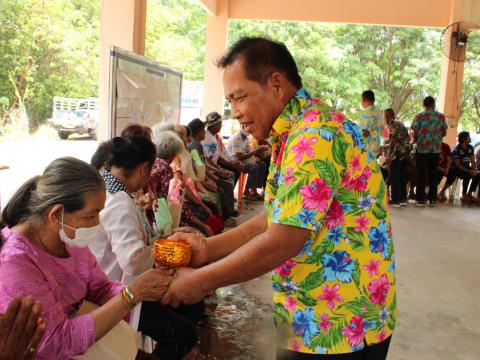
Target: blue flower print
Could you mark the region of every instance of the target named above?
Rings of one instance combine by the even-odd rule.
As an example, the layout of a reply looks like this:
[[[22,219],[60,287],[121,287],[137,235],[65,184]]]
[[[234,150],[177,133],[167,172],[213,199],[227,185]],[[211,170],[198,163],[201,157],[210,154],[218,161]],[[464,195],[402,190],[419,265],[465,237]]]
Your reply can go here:
[[[316,223],[315,216],[319,213],[315,210],[310,210],[303,208],[302,209],[299,214],[298,212],[296,217],[300,219],[302,228],[303,227],[308,227],[310,223],[311,225],[315,226]]]
[[[389,315],[389,311],[385,308],[384,308],[379,312],[379,316],[382,323],[385,324],[387,321]]]
[[[290,291],[288,292],[293,293],[298,290],[298,286],[292,281],[290,281],[282,283],[282,287],[283,286],[285,290]]]
[[[320,129],[320,136],[325,140],[329,142],[333,140],[333,136],[334,136],[332,132],[325,129]]]
[[[358,205],[357,203],[358,208],[359,208],[365,211],[369,210],[369,208],[377,201],[370,195],[365,196],[367,197],[359,197],[357,201],[358,201]]]
[[[341,203],[342,210],[344,213],[348,213],[352,212],[353,209],[351,204],[349,203],[343,203],[342,205]]]
[[[350,121],[346,121],[343,123],[343,127],[347,134],[351,135],[353,139],[356,146],[363,149],[364,145],[362,140],[363,138],[363,134],[359,126]]]
[[[275,200],[272,215],[273,222],[278,223],[279,221],[279,216],[283,213],[283,209],[278,206],[278,204],[277,200]]]
[[[293,316],[293,322],[294,332],[297,336],[301,336],[304,343],[306,345],[310,344],[312,337],[316,336],[319,332],[319,325],[314,321],[315,314],[312,308],[307,308],[304,312],[298,309]]]
[[[385,220],[382,220],[377,227],[372,227],[369,232],[368,236],[370,240],[370,250],[375,253],[380,253],[384,259],[388,258],[389,248],[391,241],[391,239],[388,233],[388,226]]]
[[[337,227],[329,230],[327,237],[327,240],[329,240],[333,241],[335,245],[338,245],[339,244],[341,239],[345,239],[346,238],[346,234],[343,231],[343,226],[339,226]]]
[[[366,332],[370,329],[374,329],[377,325],[375,321],[365,320],[364,321],[364,331]]]
[[[314,255],[313,254],[313,252],[310,247],[313,243],[313,240],[310,240],[310,239],[306,241],[304,246],[300,253],[295,257],[301,257],[305,255],[310,256]]]
[[[345,251],[338,250],[340,251],[334,251],[333,254],[324,254],[321,260],[323,265],[322,276],[325,281],[335,281],[337,280],[343,283],[350,283],[352,280],[352,274],[355,268],[354,263],[349,254]]]

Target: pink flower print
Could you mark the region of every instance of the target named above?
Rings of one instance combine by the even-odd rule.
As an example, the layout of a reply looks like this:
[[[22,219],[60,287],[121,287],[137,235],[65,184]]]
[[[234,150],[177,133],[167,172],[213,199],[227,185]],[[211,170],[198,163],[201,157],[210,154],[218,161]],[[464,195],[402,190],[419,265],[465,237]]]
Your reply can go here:
[[[348,337],[348,342],[351,347],[356,347],[361,344],[364,338],[364,321],[362,317],[356,314],[352,319],[349,326],[344,327],[342,331],[342,336]]]
[[[367,271],[368,271],[370,279],[372,277],[374,273],[378,276],[379,274],[379,266],[381,262],[380,260],[376,261],[374,259],[370,259],[369,264],[363,266],[363,269]]]
[[[361,170],[360,157],[358,154],[357,156],[355,156],[349,164],[353,171],[353,172]]]
[[[368,290],[370,293],[370,300],[373,304],[382,305],[385,303],[386,297],[391,286],[389,282],[386,274],[384,274],[377,280],[372,280],[368,286]]]
[[[295,312],[297,302],[294,297],[288,296],[286,298],[286,303],[284,304],[284,308],[293,312],[294,310]]]
[[[318,297],[318,300],[326,300],[327,302],[327,306],[331,309],[329,310],[333,310],[335,306],[335,301],[343,302],[343,298],[337,293],[340,287],[339,284],[334,284],[331,289],[327,284],[323,284],[322,289],[323,293]]]
[[[312,147],[318,140],[315,136],[307,140],[304,134],[302,136],[297,144],[291,147],[291,151],[295,153],[296,153],[295,158],[296,163],[298,164],[302,162],[305,153],[309,158],[314,158],[314,151]]]
[[[323,179],[318,178],[313,181],[312,186],[302,186],[300,192],[303,197],[302,204],[303,207],[308,210],[317,210],[322,213],[326,208],[328,204],[328,202],[332,195],[332,190],[328,187]]]
[[[273,272],[280,275],[282,278],[286,278],[289,277],[291,272],[292,268],[296,266],[296,264],[295,262],[291,260],[287,260],[287,261],[275,269]]]
[[[376,336],[380,343],[381,342],[385,340],[387,336],[386,332],[382,329],[382,331]]]
[[[372,173],[370,168],[369,167],[365,167],[363,171],[362,175],[367,181],[370,178]]]
[[[278,153],[275,159],[275,164],[281,164],[283,159],[283,155],[286,144],[286,140],[281,140],[280,149],[279,148]]]
[[[291,269],[297,265],[298,264],[294,261],[292,260],[288,260],[283,264],[286,268],[287,267]]]
[[[290,344],[289,347],[292,351],[299,352],[301,351],[302,347],[302,346],[297,340],[293,340]]]
[[[369,231],[369,227],[366,225],[368,225],[370,221],[371,220],[367,218],[366,214],[363,214],[359,217],[354,219],[354,222],[357,224],[354,229],[355,229],[356,232],[360,232],[363,231],[367,232]]]
[[[339,227],[339,226],[344,224],[344,217],[343,210],[341,205],[337,200],[333,200],[326,216],[325,219],[326,224],[328,229],[331,229]]]
[[[332,116],[332,120],[337,123],[342,123],[345,119],[345,115],[339,112],[330,112],[328,113]]]
[[[328,315],[326,314],[322,314],[321,316],[321,320],[320,325],[321,328],[324,332],[328,332],[329,329],[335,325],[333,323],[328,321]]]
[[[287,168],[287,172],[284,179],[285,183],[287,186],[294,182],[296,179],[292,175],[294,171],[294,168]]]
[[[291,269],[283,265],[279,267],[277,267],[274,271],[274,273],[279,274],[282,278],[286,278],[290,276],[291,270]]]
[[[321,116],[321,111],[319,110],[314,110],[306,113],[303,118],[305,122],[311,122],[316,121],[319,117],[320,114]]]

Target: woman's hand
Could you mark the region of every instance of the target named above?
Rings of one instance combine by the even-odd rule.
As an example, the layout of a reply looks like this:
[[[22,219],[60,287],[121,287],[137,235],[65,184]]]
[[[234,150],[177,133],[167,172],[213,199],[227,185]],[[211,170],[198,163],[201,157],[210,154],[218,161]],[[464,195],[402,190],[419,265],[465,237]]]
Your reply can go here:
[[[171,274],[168,270],[164,269],[152,269],[145,272],[138,277],[130,286],[130,288],[134,296],[135,303],[139,303],[143,301],[157,301],[161,299],[164,294],[167,290],[169,285],[172,280]]]
[[[40,317],[42,310],[42,304],[33,300],[30,296],[25,299],[15,298],[9,305],[5,313],[0,315],[0,360],[7,360],[14,359],[27,360],[34,359],[38,345],[43,336],[46,326],[46,321]]]
[[[189,242],[192,246],[192,257],[190,262],[189,267],[198,267],[204,264],[208,261],[207,247],[207,243],[203,235],[188,233],[177,233],[172,236],[168,239],[175,240],[183,240]]]

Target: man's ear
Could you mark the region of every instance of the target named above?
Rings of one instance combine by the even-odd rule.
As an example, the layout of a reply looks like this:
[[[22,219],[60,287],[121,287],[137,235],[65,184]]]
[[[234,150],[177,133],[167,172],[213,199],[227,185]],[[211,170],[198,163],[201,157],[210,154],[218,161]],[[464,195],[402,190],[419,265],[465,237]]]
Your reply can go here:
[[[286,89],[285,84],[287,80],[283,74],[277,71],[274,71],[269,77],[269,81],[270,85],[274,91],[275,94],[278,99],[282,99],[285,95]]]
[[[65,207],[61,204],[58,204],[54,205],[48,210],[47,215],[47,220],[50,225],[56,225],[61,222],[62,218],[62,212],[64,208]]]

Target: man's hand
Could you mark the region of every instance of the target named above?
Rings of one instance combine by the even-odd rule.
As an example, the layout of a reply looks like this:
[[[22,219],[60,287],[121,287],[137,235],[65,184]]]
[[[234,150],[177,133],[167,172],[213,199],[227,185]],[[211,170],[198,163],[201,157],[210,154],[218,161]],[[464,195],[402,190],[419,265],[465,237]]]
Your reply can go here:
[[[180,268],[175,272],[174,277],[167,291],[161,300],[162,304],[177,308],[181,303],[188,304],[193,304],[198,302],[208,295],[208,290],[203,289],[200,283],[195,279],[194,274],[199,270],[188,268]]]
[[[194,233],[177,233],[172,236],[168,239],[175,240],[183,240],[189,242],[192,246],[192,257],[189,266],[192,267],[198,267],[204,264],[208,261],[207,244],[205,237],[202,235]]]

